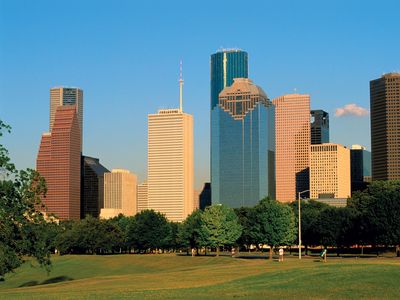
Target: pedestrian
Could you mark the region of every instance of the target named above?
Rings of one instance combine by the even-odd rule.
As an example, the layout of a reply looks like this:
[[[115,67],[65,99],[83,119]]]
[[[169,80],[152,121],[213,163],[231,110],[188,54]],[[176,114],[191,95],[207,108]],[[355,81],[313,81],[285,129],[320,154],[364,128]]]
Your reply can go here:
[[[326,263],[327,253],[327,249],[326,248],[324,249],[323,250],[320,254],[320,256],[324,263],[325,261]]]
[[[191,250],[192,257],[196,256],[195,255],[195,250],[193,247]]]
[[[281,247],[279,250],[279,262],[283,262],[284,253],[284,249]]]
[[[232,247],[231,252],[231,257],[234,257],[235,255],[235,247]]]

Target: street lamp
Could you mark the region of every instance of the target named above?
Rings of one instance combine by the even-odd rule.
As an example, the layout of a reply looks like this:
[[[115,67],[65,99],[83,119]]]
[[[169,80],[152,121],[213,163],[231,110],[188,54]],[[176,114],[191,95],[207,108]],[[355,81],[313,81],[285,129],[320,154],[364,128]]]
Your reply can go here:
[[[298,243],[299,258],[301,261],[301,248],[302,244],[301,235],[301,194],[307,192],[309,192],[309,190],[303,190],[305,191],[298,192],[298,218],[299,216],[298,225],[298,233],[299,245]]]

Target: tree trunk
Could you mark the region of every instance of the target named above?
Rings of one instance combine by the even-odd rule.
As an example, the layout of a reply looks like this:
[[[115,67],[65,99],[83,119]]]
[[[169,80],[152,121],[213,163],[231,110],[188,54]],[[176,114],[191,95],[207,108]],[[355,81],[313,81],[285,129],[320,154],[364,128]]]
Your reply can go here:
[[[217,246],[216,251],[216,256],[219,257],[219,254],[220,248],[221,247]]]
[[[308,245],[305,245],[305,254],[303,255],[308,256]]]
[[[270,246],[269,257],[269,258],[272,262],[273,254],[273,248],[274,247]]]

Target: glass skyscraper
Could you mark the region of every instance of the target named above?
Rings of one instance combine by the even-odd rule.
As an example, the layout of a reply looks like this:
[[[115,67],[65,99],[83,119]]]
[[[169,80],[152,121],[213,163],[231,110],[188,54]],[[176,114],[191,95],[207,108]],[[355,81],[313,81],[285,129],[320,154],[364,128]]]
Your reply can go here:
[[[231,207],[252,206],[265,196],[275,197],[275,152],[274,109],[273,105],[261,88],[255,85],[248,78],[248,57],[246,52],[239,50],[228,50],[215,53],[211,57],[211,195],[213,204],[224,204]]]

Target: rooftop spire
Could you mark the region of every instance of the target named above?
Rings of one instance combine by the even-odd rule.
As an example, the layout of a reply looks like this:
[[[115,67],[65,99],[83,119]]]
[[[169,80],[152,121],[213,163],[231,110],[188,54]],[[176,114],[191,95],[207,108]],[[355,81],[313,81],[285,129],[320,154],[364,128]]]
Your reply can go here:
[[[182,106],[183,98],[183,81],[184,83],[182,76],[182,59],[180,62],[180,75],[179,82],[180,92],[180,96],[179,98],[180,102],[179,111],[182,112],[183,110]]]

